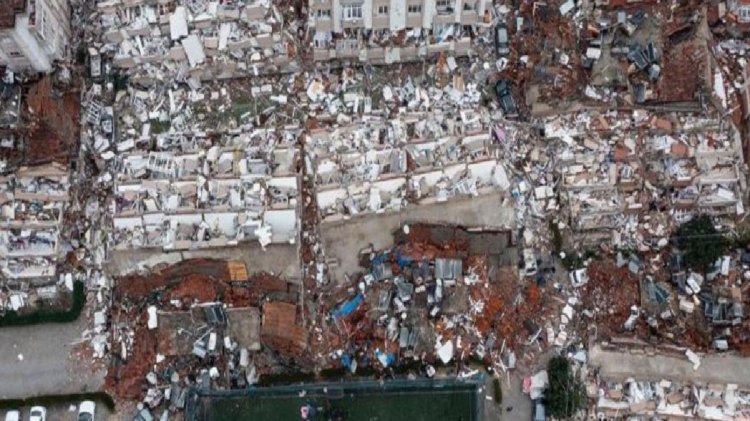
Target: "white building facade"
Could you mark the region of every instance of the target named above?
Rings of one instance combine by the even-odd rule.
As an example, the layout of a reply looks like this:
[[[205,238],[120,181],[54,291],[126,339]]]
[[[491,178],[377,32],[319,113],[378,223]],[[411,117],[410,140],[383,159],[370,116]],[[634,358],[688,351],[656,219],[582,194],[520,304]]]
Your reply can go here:
[[[408,60],[438,52],[451,52],[455,55],[464,55],[468,52],[472,27],[489,20],[488,9],[492,4],[486,0],[309,0],[309,26],[313,32],[314,53],[317,61],[337,59],[358,59],[362,61],[389,63]]]
[[[0,64],[4,65],[17,72],[51,72],[54,61],[62,59],[65,55],[66,49],[71,36],[70,19],[70,6],[67,0],[0,0],[0,58]]]

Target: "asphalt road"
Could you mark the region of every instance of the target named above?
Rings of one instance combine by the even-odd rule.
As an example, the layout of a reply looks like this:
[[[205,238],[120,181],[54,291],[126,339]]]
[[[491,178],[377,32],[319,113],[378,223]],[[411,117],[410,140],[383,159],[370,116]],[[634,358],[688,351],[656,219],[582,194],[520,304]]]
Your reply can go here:
[[[498,404],[493,398],[494,394],[493,377],[488,375],[485,384],[484,421],[497,420],[508,421],[521,420],[531,420],[532,416],[532,403],[529,397],[523,393],[522,386],[522,379],[514,374],[508,377],[505,373],[501,373],[502,403]]]
[[[0,399],[24,398],[42,395],[76,393],[100,390],[104,383],[104,370],[94,371],[88,362],[71,358],[71,351],[75,343],[80,340],[87,323],[83,314],[76,322],[62,324],[47,324],[19,327],[8,327],[0,328],[0,380]]]

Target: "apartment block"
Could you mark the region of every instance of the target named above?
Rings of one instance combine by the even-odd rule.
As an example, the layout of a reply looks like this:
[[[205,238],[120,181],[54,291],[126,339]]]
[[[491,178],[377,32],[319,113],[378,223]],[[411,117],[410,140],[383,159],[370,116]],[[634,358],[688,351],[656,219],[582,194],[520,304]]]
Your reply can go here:
[[[447,52],[457,56],[468,54],[473,27],[489,20],[489,9],[491,2],[484,0],[309,0],[309,27],[313,32],[314,57],[316,61],[355,59],[375,63],[391,63],[416,59],[434,53]]]
[[[0,0],[0,64],[7,66],[14,71],[48,72],[52,70],[53,61],[64,58],[66,47],[71,36],[70,21],[70,8],[67,0]]]

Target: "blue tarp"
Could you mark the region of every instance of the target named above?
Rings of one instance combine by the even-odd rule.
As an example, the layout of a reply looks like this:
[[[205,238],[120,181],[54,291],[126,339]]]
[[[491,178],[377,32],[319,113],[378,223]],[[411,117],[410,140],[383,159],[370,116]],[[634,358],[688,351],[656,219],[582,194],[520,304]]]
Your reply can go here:
[[[380,363],[384,366],[382,367],[387,367],[391,365],[395,362],[395,354],[393,353],[388,353],[388,354],[378,351],[377,350],[375,354]]]
[[[396,259],[399,266],[403,268],[403,267],[411,265],[414,260],[412,257],[408,256],[404,256],[400,254],[400,251],[397,255],[397,259]]]
[[[385,263],[387,256],[386,252],[381,252],[376,254],[373,258],[371,262],[372,267],[381,263]]]
[[[352,361],[351,356],[348,354],[343,354],[340,359],[343,366],[348,369],[351,367]]]
[[[333,317],[336,319],[343,317],[345,317],[354,312],[363,301],[362,295],[358,295],[351,300],[350,300],[342,304],[338,309],[333,312]]]

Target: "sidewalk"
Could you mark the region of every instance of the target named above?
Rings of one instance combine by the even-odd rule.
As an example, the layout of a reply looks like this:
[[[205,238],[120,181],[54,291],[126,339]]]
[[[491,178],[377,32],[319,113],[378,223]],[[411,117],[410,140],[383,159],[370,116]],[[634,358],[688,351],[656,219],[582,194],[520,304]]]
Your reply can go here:
[[[632,354],[628,352],[604,351],[597,345],[590,350],[590,366],[600,367],[600,375],[606,379],[621,380],[631,377],[641,380],[657,381],[662,379],[685,382],[718,383],[724,384],[733,383],[743,388],[750,388],[750,358],[716,354],[702,357],[700,367],[696,371],[686,357],[682,358],[662,355],[651,356],[643,354]]]

